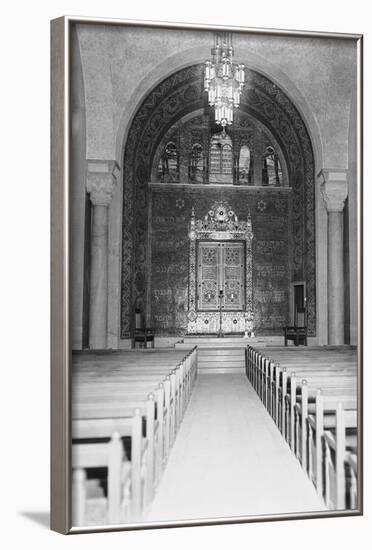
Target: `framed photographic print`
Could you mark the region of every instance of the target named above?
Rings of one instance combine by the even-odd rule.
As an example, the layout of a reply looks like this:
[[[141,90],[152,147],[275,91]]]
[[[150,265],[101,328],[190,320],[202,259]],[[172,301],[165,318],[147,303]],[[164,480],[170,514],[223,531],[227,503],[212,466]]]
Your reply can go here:
[[[362,365],[361,240],[362,161],[361,153],[362,65],[362,36],[70,17],[62,17],[52,22],[52,529],[65,533],[353,515],[362,514]]]

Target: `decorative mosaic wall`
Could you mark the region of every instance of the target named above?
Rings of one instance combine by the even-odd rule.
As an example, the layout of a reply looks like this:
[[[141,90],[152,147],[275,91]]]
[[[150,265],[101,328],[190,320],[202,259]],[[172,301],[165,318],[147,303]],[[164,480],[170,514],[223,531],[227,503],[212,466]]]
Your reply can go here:
[[[158,334],[182,335],[187,331],[189,239],[188,235],[191,211],[194,205],[196,218],[203,218],[214,201],[224,199],[230,204],[239,219],[246,219],[248,210],[251,214],[253,238],[253,295],[254,329],[257,335],[281,333],[281,327],[286,324],[288,315],[289,261],[291,253],[289,206],[292,194],[290,190],[265,190],[259,189],[246,191],[239,189],[192,189],[182,186],[178,188],[152,189],[151,210],[151,288],[150,293],[151,321]]]
[[[134,304],[139,304],[146,310],[146,294],[150,285],[156,288],[151,280],[148,224],[149,200],[148,185],[156,151],[161,141],[171,127],[186,114],[205,108],[205,95],[203,91],[203,65],[196,65],[181,70],[167,78],[151,91],[138,109],[128,133],[127,143],[124,154],[122,267],[121,320],[121,337],[129,336]],[[311,142],[304,123],[298,111],[286,94],[267,78],[251,70],[249,74],[250,86],[245,89],[242,95],[240,108],[265,125],[275,137],[285,157],[292,194],[291,219],[291,232],[292,240],[289,260],[292,280],[305,280],[307,291],[308,325],[310,336],[315,334],[316,315],[315,306],[315,280],[314,163]],[[269,264],[269,259],[279,257],[284,249],[284,244],[274,244],[275,239],[257,237],[258,253],[262,259],[262,264]],[[262,294],[262,304],[265,300],[273,304],[283,296]],[[274,207],[268,203],[255,208],[263,208],[262,215]],[[176,327],[181,327],[183,314],[180,310],[173,313],[181,319]],[[239,216],[239,205],[232,204]],[[265,194],[259,199],[265,202]],[[189,216],[189,211],[185,211],[185,217]],[[161,230],[154,226],[153,231]],[[277,321],[281,323],[278,312]]]

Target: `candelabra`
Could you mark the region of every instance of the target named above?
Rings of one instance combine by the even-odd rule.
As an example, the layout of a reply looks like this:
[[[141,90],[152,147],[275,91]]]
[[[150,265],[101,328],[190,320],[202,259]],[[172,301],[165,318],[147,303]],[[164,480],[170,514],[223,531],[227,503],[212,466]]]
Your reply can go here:
[[[213,106],[215,111],[215,120],[217,124],[221,125],[224,133],[226,125],[231,125],[233,121],[233,108],[239,107],[241,93],[243,89],[245,80],[244,64],[234,65],[232,61],[233,57],[232,37],[230,33],[215,33],[215,46],[211,49],[212,61],[206,61],[205,69],[204,88],[208,95],[208,99],[209,105]]]

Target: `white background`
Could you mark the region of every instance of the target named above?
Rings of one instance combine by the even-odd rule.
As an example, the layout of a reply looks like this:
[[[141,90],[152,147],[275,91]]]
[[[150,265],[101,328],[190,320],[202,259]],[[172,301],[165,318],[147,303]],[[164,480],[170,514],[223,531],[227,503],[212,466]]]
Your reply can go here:
[[[2,261],[0,315],[2,341],[1,346],[0,397],[1,417],[0,537],[4,548],[34,547],[43,550],[47,548],[94,549],[102,547],[141,549],[254,547],[284,549],[366,548],[371,527],[371,499],[367,488],[371,477],[369,420],[371,391],[370,352],[365,354],[365,517],[295,521],[241,525],[174,529],[122,533],[64,536],[49,531],[47,527],[49,500],[49,20],[65,14],[197,23],[209,23],[258,27],[365,33],[365,109],[366,129],[365,152],[365,214],[366,218],[365,249],[366,280],[365,299],[367,318],[370,304],[368,236],[371,200],[369,186],[371,174],[368,151],[370,123],[371,21],[367,1],[288,0],[216,1],[189,0],[116,2],[112,0],[57,0],[46,2],[6,0],[2,6],[0,39],[1,147],[0,191],[1,257]],[[370,321],[365,321],[365,348],[370,344]]]

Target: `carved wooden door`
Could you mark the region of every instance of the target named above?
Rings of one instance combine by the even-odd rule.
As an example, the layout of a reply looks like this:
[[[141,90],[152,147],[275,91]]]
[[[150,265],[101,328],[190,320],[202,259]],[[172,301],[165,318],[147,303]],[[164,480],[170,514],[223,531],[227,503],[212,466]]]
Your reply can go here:
[[[221,244],[221,260],[222,268],[221,287],[223,290],[222,308],[226,310],[242,310],[245,306],[245,274],[244,267],[245,263],[244,258],[244,242],[226,242]]]
[[[205,241],[198,241],[197,268],[197,310],[215,311],[219,311],[219,296],[222,290],[222,297],[221,301],[222,309],[228,311],[235,311],[244,309],[245,301],[244,242],[222,241],[207,242]]]

